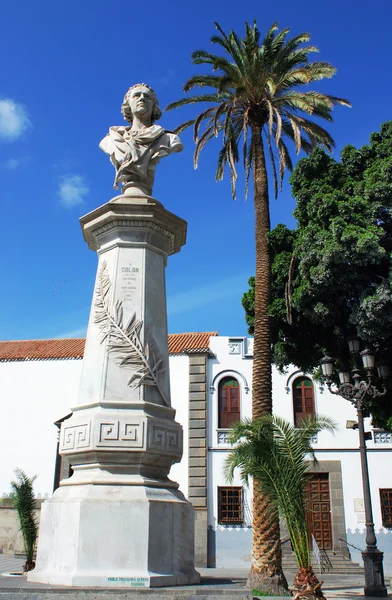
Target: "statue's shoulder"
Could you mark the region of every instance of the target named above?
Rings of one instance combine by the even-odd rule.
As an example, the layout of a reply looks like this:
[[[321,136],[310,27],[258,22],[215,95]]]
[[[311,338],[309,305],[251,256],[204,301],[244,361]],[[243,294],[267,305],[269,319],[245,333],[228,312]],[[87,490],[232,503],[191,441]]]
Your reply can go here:
[[[121,126],[113,126],[109,127],[109,135],[112,131],[112,133],[117,133],[122,134],[131,129],[131,127],[129,126],[125,126],[119,125]]]
[[[166,130],[167,138],[169,142],[169,144],[173,151],[179,152],[183,149],[183,145],[178,135],[172,131]]]

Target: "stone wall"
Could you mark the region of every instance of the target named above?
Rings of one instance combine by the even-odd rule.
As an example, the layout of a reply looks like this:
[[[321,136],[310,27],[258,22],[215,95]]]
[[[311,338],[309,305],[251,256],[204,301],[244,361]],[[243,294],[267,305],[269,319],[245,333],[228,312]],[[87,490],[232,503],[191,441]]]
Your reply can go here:
[[[19,522],[17,513],[10,499],[0,499],[0,553],[15,555],[19,554],[24,555],[24,550],[23,539],[20,530]],[[37,507],[36,514],[38,521],[40,520],[41,510],[41,506],[44,500],[37,499]]]
[[[188,488],[188,499],[194,507],[195,511],[195,564],[199,567],[207,567],[208,560],[207,553],[208,546],[207,541],[207,511],[208,507],[207,498],[207,422],[206,418],[207,400],[207,354],[191,354],[189,358],[189,465]]]

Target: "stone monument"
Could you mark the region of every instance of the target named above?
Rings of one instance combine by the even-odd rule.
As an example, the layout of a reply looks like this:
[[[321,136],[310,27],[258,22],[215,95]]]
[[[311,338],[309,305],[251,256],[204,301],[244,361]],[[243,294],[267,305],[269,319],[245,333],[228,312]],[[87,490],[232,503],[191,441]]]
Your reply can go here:
[[[78,405],[74,407],[72,416],[62,424],[60,435],[60,453],[71,461],[73,473],[43,505],[42,510],[36,569],[29,574],[29,581],[70,586],[109,587],[149,587],[199,583],[199,575],[194,568],[194,510],[168,475],[172,465],[180,461],[182,454],[182,428],[175,420],[175,412],[170,403],[169,369],[165,280],[165,266],[169,255],[179,252],[186,239],[186,222],[168,211],[151,195],[156,165],[163,156],[183,150],[179,138],[153,122],[162,115],[153,89],[143,83],[129,88],[121,109],[130,126],[112,127],[99,145],[109,156],[116,170],[115,186],[122,184],[122,194],[81,218],[83,234],[89,248],[98,252],[98,269],[87,335]]]

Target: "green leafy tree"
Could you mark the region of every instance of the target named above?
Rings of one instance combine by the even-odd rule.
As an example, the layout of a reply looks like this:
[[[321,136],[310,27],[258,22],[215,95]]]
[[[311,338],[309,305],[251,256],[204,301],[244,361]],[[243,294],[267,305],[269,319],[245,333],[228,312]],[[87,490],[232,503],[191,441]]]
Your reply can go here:
[[[13,492],[12,497],[13,503],[18,515],[20,526],[20,530],[22,534],[26,556],[26,561],[24,567],[24,572],[35,569],[34,552],[38,534],[38,524],[36,516],[36,503],[33,490],[33,483],[36,477],[29,478],[24,471],[17,469],[15,472],[17,476],[17,481],[11,482],[11,487]]]
[[[286,522],[290,539],[297,561],[299,569],[294,581],[294,591],[297,598],[322,598],[321,585],[316,576],[311,565],[311,555],[307,517],[306,498],[306,490],[311,464],[309,457],[314,459],[314,453],[311,444],[312,437],[322,430],[336,431],[334,423],[327,417],[306,416],[301,422],[301,428],[295,427],[280,417],[267,414],[256,420],[243,420],[233,425],[228,438],[234,446],[226,460],[226,476],[232,483],[235,470],[239,469],[242,481],[247,485],[251,476],[256,485],[269,500],[268,511],[276,516],[279,512]]]
[[[310,36],[306,32],[288,40],[289,29],[279,31],[276,24],[272,25],[263,39],[256,25],[245,24],[245,35],[241,40],[233,30],[227,35],[216,22],[218,34],[211,37],[211,42],[220,48],[222,54],[213,54],[205,50],[197,50],[192,54],[193,64],[206,66],[212,72],[195,75],[184,84],[184,91],[189,92],[195,88],[211,88],[208,92],[183,98],[169,105],[168,110],[194,104],[205,104],[201,113],[176,129],[178,133],[193,125],[196,146],[193,163],[197,166],[201,150],[215,136],[222,135],[222,147],[218,156],[216,179],[221,181],[227,166],[231,175],[232,193],[234,198],[237,175],[236,164],[242,159],[245,171],[246,195],[250,174],[252,170],[255,218],[256,264],[256,283],[254,303],[254,345],[252,411],[255,418],[272,411],[271,352],[268,308],[270,299],[271,277],[269,245],[267,237],[270,230],[269,199],[269,186],[267,166],[269,160],[276,196],[286,169],[292,170],[292,161],[286,141],[293,142],[296,152],[303,150],[308,154],[315,146],[320,145],[330,151],[335,144],[329,133],[310,117],[332,121],[332,110],[335,104],[349,105],[348,101],[308,88],[314,82],[334,76],[336,69],[328,62],[309,62],[309,54],[318,50],[309,44]],[[255,489],[253,515],[252,565],[248,581],[250,587],[269,591],[273,585],[287,586],[282,572],[278,521],[265,518],[267,503]]]
[[[371,135],[369,144],[359,149],[347,145],[342,151],[340,162],[334,159],[318,148],[309,157],[299,161],[291,177],[292,191],[298,205],[294,213],[298,222],[297,230],[291,231],[281,224],[272,231],[269,238],[273,275],[272,296],[269,308],[272,335],[274,363],[282,370],[291,363],[308,372],[316,371],[320,359],[325,353],[334,358],[337,366],[344,364],[353,366],[346,342],[347,335],[357,334],[365,345],[372,345],[380,358],[389,359],[392,351],[392,120],[382,125],[380,131]],[[374,425],[392,429],[391,392],[385,397],[369,403]],[[254,281],[250,280],[251,289],[242,297],[249,329],[252,332],[254,318]]]

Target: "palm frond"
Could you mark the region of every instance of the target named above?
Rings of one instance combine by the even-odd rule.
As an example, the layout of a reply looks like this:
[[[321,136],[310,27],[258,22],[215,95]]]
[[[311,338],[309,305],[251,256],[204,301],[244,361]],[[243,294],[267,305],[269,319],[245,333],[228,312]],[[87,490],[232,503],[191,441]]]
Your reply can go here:
[[[194,141],[197,143],[199,136],[199,131],[202,121],[212,116],[217,110],[216,106],[209,108],[199,114],[194,124]]]
[[[235,471],[239,470],[240,479],[248,485],[250,477],[257,482],[263,495],[268,496],[270,512],[278,510],[286,522],[293,547],[299,566],[306,568],[310,566],[310,550],[308,540],[308,529],[307,525],[305,491],[309,475],[309,459],[313,454],[311,443],[312,437],[321,430],[335,431],[336,427],[330,418],[311,415],[305,418],[297,428],[277,415],[267,414],[256,420],[245,419],[233,425],[229,433],[229,441],[234,445],[226,460],[224,468],[229,483],[233,481]]]
[[[188,97],[183,98],[180,100],[172,103],[167,106],[165,110],[168,111],[178,108],[185,105],[197,103],[202,102],[210,102],[214,103],[218,102],[219,103],[226,99],[225,95],[224,93],[220,94],[216,93],[217,94],[206,94],[198,96]]]
[[[194,124],[195,120],[196,119],[191,119],[193,120],[189,120],[178,126],[173,130],[175,134],[179,135],[181,133],[186,129]]]
[[[286,143],[287,139],[293,142],[297,154],[302,150],[308,153],[318,145],[331,151],[335,144],[330,134],[307,116],[333,121],[332,112],[335,105],[351,106],[349,102],[343,98],[308,90],[304,86],[334,75],[337,68],[325,61],[309,61],[310,54],[319,51],[316,46],[309,44],[310,35],[305,32],[288,39],[289,29],[278,30],[277,23],[273,24],[262,39],[256,23],[245,23],[245,35],[241,39],[235,31],[225,32],[219,23],[215,22],[217,33],[212,36],[211,42],[222,50],[222,54],[214,54],[205,50],[197,50],[192,53],[193,64],[209,65],[213,73],[193,75],[185,84],[184,89],[187,93],[194,88],[213,87],[216,93],[186,97],[170,104],[167,110],[204,102],[211,105],[197,116],[175,130],[182,131],[193,124],[196,147],[194,164],[196,168],[201,150],[212,137],[210,129],[213,115],[214,136],[223,131],[223,152],[219,153],[216,175],[217,180],[222,180],[226,165],[229,166],[233,198],[237,176],[235,165],[241,136],[243,160],[245,171],[245,198],[248,190],[248,179],[251,167],[257,169],[261,165],[250,165],[247,141],[248,129],[261,130],[267,133],[267,145],[274,144],[279,157],[279,176],[276,171],[274,150],[268,150],[273,172],[275,195],[278,189],[277,180],[282,184],[285,169],[292,170],[292,160]],[[202,123],[205,127],[202,136],[200,130]],[[274,132],[274,140],[270,139]]]
[[[274,189],[275,199],[277,199],[279,190],[278,183],[275,158],[273,151],[272,146],[269,142],[268,145],[267,143],[270,157],[271,168],[272,166],[273,179]]]
[[[211,87],[216,88],[220,91],[222,91],[222,82],[228,79],[221,75],[206,75],[202,74],[200,75],[196,75],[187,80],[187,81],[183,88],[185,92],[188,92],[195,87]]]
[[[214,137],[215,133],[214,127],[211,124],[204,132],[197,142],[194,154],[194,168],[197,169],[198,167],[198,162],[201,151],[207,142],[213,137]],[[224,126],[222,124],[218,124],[218,131]]]
[[[249,143],[248,146],[246,153],[245,168],[245,193],[244,195],[246,200],[248,196],[249,184],[249,182],[251,167],[253,163],[253,147],[251,143]]]

